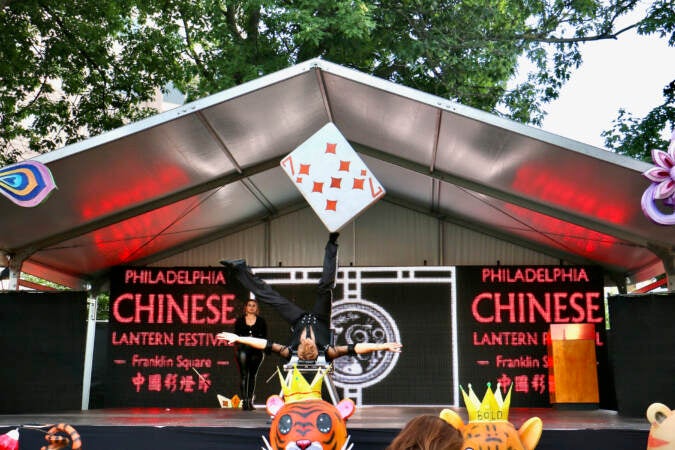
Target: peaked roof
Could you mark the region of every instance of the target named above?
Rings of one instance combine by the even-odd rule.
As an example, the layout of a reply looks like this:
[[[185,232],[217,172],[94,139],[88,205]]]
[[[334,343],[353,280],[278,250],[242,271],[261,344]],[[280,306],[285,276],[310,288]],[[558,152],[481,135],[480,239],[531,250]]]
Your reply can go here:
[[[194,102],[35,158],[50,167],[59,188],[42,204],[33,208],[21,208],[0,197],[3,216],[0,222],[0,249],[24,260],[23,271],[71,286],[84,279],[99,276],[115,265],[151,262],[209,241],[237,228],[300,206],[305,201],[280,167],[279,160],[327,123],[333,121],[387,190],[385,200],[441,217],[577,263],[598,264],[617,275],[651,277],[663,271],[660,256],[668,255],[675,246],[675,230],[653,223],[641,210],[640,199],[649,182],[642,174],[650,165],[327,62],[317,58]]]

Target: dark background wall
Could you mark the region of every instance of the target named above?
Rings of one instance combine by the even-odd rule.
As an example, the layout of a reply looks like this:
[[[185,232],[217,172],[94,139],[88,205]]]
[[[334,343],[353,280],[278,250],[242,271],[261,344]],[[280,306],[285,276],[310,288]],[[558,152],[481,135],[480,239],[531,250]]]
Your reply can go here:
[[[13,291],[0,293],[0,347],[3,357],[3,368],[0,372],[0,384],[2,391],[0,398],[0,413],[15,413],[44,412],[81,409],[83,371],[86,340],[87,314],[87,300],[85,292],[69,291],[49,292]]]
[[[620,295],[609,297],[608,301],[610,324],[608,335],[610,352],[610,360],[614,375],[616,388],[617,407],[619,414],[632,417],[644,417],[648,406],[655,402],[663,403],[671,408],[675,408],[675,390],[673,386],[675,379],[675,293],[658,293],[639,295]]]

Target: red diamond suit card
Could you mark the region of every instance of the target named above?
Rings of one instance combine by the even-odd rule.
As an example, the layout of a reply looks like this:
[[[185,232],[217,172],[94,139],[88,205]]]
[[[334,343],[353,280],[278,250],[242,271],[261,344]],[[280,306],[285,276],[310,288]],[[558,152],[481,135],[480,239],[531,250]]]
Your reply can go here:
[[[330,232],[335,232],[385,195],[385,190],[348,142],[333,123],[328,123],[279,162],[281,166],[295,185]]]

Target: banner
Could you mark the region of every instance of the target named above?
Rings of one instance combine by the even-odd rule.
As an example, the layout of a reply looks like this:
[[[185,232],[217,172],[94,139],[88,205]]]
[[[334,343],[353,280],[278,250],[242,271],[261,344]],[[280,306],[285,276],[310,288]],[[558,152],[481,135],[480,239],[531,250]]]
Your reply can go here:
[[[227,283],[222,270],[211,268],[153,268],[121,267],[114,269],[111,280],[110,319],[108,334],[108,370],[104,407],[138,406],[157,407],[219,407],[216,396],[220,394],[229,397],[239,393],[239,375],[233,347],[214,337],[220,331],[233,331],[233,324],[249,294],[235,291]],[[332,325],[336,343],[401,341],[405,347],[402,354],[379,352],[354,357],[346,356],[335,361],[333,377],[340,393],[366,404],[453,404],[453,382],[452,309],[454,270],[448,267],[418,268],[339,268],[334,294]],[[253,270],[280,293],[307,310],[313,307],[321,268],[264,268]],[[280,386],[276,370],[287,362],[277,354],[266,355],[259,370],[255,391],[255,403],[262,404],[270,394],[279,394]],[[290,337],[290,326],[270,307],[261,302],[260,313],[267,323],[269,338],[285,345]]]
[[[236,394],[237,367],[234,363],[233,348],[227,343],[216,338],[217,333],[231,328],[236,318],[236,294],[229,288],[223,270],[218,268],[198,268],[116,267],[111,274],[108,352],[109,367],[105,397],[105,407],[126,406],[203,406],[218,407],[216,382],[226,379],[233,380],[228,384]]]
[[[403,343],[402,354],[383,352],[338,358],[334,363],[333,378],[341,396],[353,398],[360,404],[462,405],[457,386],[472,383],[477,391],[483,391],[486,382],[513,385],[512,406],[549,407],[546,337],[551,323],[591,323],[595,325],[601,407],[612,407],[613,395],[612,375],[608,367],[602,269],[592,266],[489,266],[425,267],[348,267],[338,269],[331,320],[336,344],[395,341]],[[239,393],[240,379],[233,346],[214,337],[221,331],[233,331],[234,321],[241,313],[249,292],[235,292],[220,268],[115,268],[111,281],[110,320],[108,335],[108,370],[104,406],[218,407],[217,394],[229,397]],[[309,311],[313,307],[321,267],[277,268],[254,268],[254,272],[281,294]],[[263,404],[269,395],[281,392],[276,370],[287,362],[277,354],[266,355],[258,373],[254,403]],[[260,313],[268,324],[268,337],[277,343],[288,344],[291,327],[270,307],[261,302]]]
[[[596,347],[600,355],[605,353],[606,341],[603,273],[599,267],[590,266],[457,266],[458,292],[458,318],[459,376],[460,384],[466,389],[468,383],[472,383],[477,392],[483,392],[488,381],[494,386],[499,381],[505,390],[513,383],[512,406],[542,407],[550,405],[548,386],[548,362],[546,340],[550,323],[593,323],[596,330]],[[601,374],[608,370],[606,361],[599,357]]]

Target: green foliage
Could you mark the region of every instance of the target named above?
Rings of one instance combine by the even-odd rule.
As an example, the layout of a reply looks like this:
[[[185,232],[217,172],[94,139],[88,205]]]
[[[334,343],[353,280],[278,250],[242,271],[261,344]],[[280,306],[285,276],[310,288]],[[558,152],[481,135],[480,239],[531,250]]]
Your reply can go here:
[[[663,90],[663,103],[656,106],[642,118],[637,118],[624,109],[619,110],[617,119],[613,123],[613,128],[602,133],[607,147],[613,149],[618,153],[648,162],[652,162],[651,152],[653,149],[666,150],[668,146],[671,132],[675,132],[675,77]],[[675,9],[671,1],[657,1],[652,3],[647,16],[637,25],[638,34],[656,34],[663,38],[667,38],[669,46],[675,46]]]
[[[108,293],[100,293],[97,297],[97,320],[109,320],[109,303],[110,299]]]
[[[24,272],[21,272],[21,279],[27,281],[36,285],[42,286],[50,290],[67,290],[68,288],[64,286],[58,284],[35,276]]]
[[[671,100],[670,104],[663,104],[656,107],[644,117],[640,119],[634,117],[623,109],[619,110],[619,116],[614,122],[614,128],[602,133],[607,146],[614,149],[617,153],[626,155],[648,162],[654,162],[651,153],[653,149],[667,151],[670,135],[667,140],[663,137],[664,131],[675,124],[675,104]]]
[[[557,98],[560,89],[582,62],[578,47],[585,41],[614,38],[631,27],[644,34],[655,34],[675,45],[672,0],[653,0],[645,18],[619,31],[614,23],[637,6],[637,0],[389,0],[72,0],[64,3],[41,0],[0,0],[0,163],[10,163],[19,158],[19,143],[27,143],[33,151],[46,152],[155,113],[145,105],[164,87],[174,85],[191,101],[317,56],[383,78],[526,123],[541,124],[545,104]],[[672,95],[668,104],[642,127],[624,113],[617,121],[618,130],[607,137],[616,148],[648,131],[672,121]],[[510,88],[508,82],[515,77],[519,58],[525,55],[535,67],[520,85]]]

